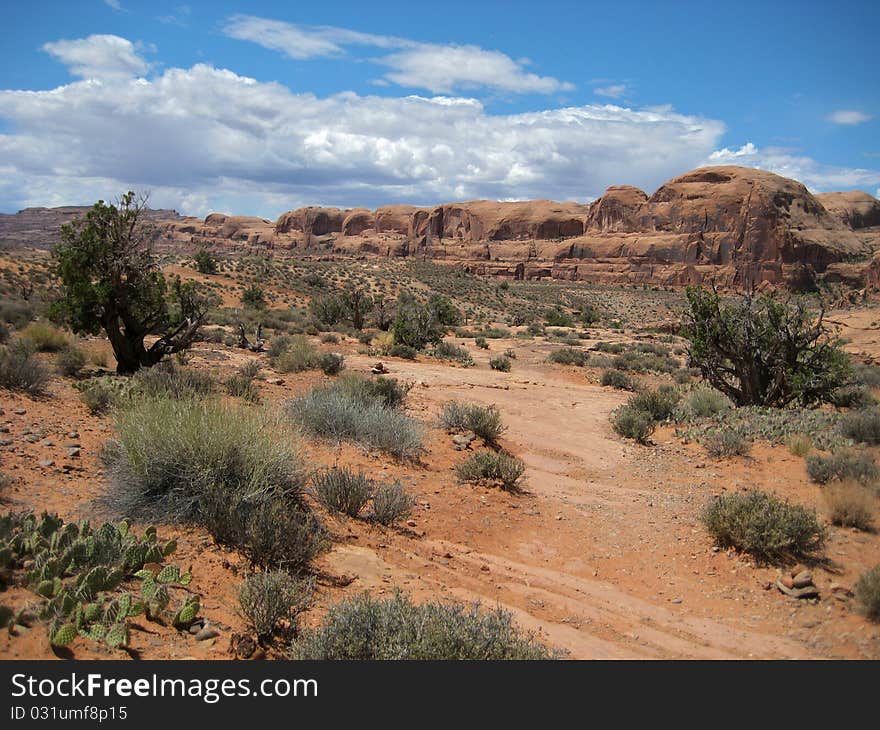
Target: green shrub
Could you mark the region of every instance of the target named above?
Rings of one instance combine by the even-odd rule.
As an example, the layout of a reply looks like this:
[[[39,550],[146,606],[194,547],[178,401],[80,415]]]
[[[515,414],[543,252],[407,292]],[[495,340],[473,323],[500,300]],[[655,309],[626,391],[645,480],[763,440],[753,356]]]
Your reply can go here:
[[[117,438],[107,443],[102,455],[109,486],[104,499],[108,506],[126,516],[141,520],[199,524],[207,529],[218,542],[240,549],[255,565],[302,569],[324,546],[327,538],[319,522],[300,504],[306,474],[294,445],[294,436],[279,419],[270,414],[211,400],[157,398],[135,401],[116,412]]]
[[[481,406],[477,404],[452,401],[444,405],[440,415],[440,422],[443,428],[450,430],[456,430],[471,431],[488,443],[495,443],[506,429],[502,422],[501,413],[495,405]]]
[[[380,376],[375,378],[367,378],[359,375],[349,374],[341,377],[332,385],[333,389],[366,404],[379,401],[382,406],[394,409],[399,409],[403,408],[407,396],[412,387],[411,383],[402,384],[394,378],[388,378]]]
[[[390,349],[388,354],[393,357],[398,357],[402,359],[415,360],[418,352],[416,349],[408,345],[396,343]]]
[[[217,274],[217,262],[211,253],[205,249],[201,249],[194,255],[194,261],[197,271],[203,274]]]
[[[356,472],[346,467],[335,467],[318,472],[313,478],[313,494],[317,501],[331,512],[339,512],[355,518],[359,516],[360,512],[372,497],[375,487],[374,482],[362,472]]]
[[[815,511],[800,505],[794,505],[759,490],[751,490],[746,492],[725,494],[715,499],[706,507],[701,516],[702,521],[720,547],[731,547],[750,554],[760,561],[770,563],[783,563],[791,560],[811,558],[824,545],[825,531],[819,523]]]
[[[264,309],[267,305],[263,288],[254,283],[243,290],[241,297],[241,301],[244,306],[259,309]]]
[[[87,383],[80,392],[80,398],[92,415],[100,415],[105,413],[115,405],[118,394],[117,390],[108,384],[100,380]]]
[[[409,292],[401,292],[397,301],[396,315],[391,328],[395,345],[403,345],[415,351],[423,349],[426,345],[439,343],[447,329],[448,323],[443,320],[451,314],[446,310],[445,303],[435,299],[422,306]]]
[[[866,408],[877,405],[877,401],[868,388],[861,385],[850,385],[834,389],[829,395],[828,402],[838,408]]]
[[[439,342],[433,351],[433,355],[439,359],[450,360],[457,362],[468,367],[474,365],[473,359],[466,349],[449,342]]]
[[[71,377],[77,375],[84,366],[86,362],[86,356],[81,350],[73,346],[59,352],[56,357],[55,362],[56,369],[59,374]]]
[[[622,343],[618,342],[610,342],[600,341],[595,344],[592,349],[599,352],[614,354],[621,354],[626,350],[626,346]]]
[[[615,356],[613,363],[614,369],[639,373],[653,372],[664,373],[670,373],[676,369],[676,363],[667,356],[661,356],[651,352],[640,352],[636,350],[629,350]]]
[[[811,455],[806,458],[806,466],[808,474],[812,481],[824,485],[830,481],[853,479],[865,483],[875,481],[880,474],[872,456],[868,452],[844,449],[826,456],[818,455]]]
[[[706,385],[698,385],[683,395],[674,415],[676,421],[681,422],[712,418],[730,409],[733,405],[728,398],[718,391]]]
[[[44,394],[50,377],[49,373],[43,364],[35,357],[31,346],[23,341],[18,340],[0,348],[0,388],[12,391],[23,392],[33,396],[39,396]]]
[[[401,459],[414,459],[422,448],[422,428],[418,423],[397,409],[386,406],[379,398],[364,398],[350,391],[345,387],[336,388],[331,385],[319,387],[289,402],[285,409],[293,420],[307,432],[315,436],[336,441],[352,441],[365,447],[385,452]]]
[[[507,491],[518,491],[518,484],[525,471],[525,465],[522,460],[503,452],[477,452],[458,464],[456,468],[456,475],[461,482],[478,482],[485,481],[498,483],[501,488]]]
[[[708,434],[703,438],[702,443],[708,454],[714,458],[725,458],[735,456],[744,456],[749,453],[752,442],[736,430],[728,429],[719,429]]]
[[[336,333],[329,332],[325,333],[320,336],[320,341],[325,344],[337,344],[341,341],[339,337]]]
[[[43,352],[59,352],[70,346],[70,338],[66,333],[51,324],[44,322],[31,322],[21,333],[21,338],[31,344],[36,351]]]
[[[283,334],[272,338],[266,351],[270,359],[273,360],[285,352],[290,348],[293,341],[290,335]]]
[[[853,373],[855,381],[870,388],[876,388],[880,387],[880,369],[877,365],[865,363],[857,362],[853,364]]]
[[[624,437],[633,439],[639,443],[646,444],[648,439],[656,427],[656,422],[651,413],[626,403],[612,412],[611,419],[612,427],[615,432]]]
[[[637,384],[632,377],[621,371],[614,369],[606,369],[602,371],[600,381],[601,385],[611,387],[622,390],[633,391],[637,389]]]
[[[548,357],[549,362],[566,365],[572,365],[582,367],[586,365],[589,359],[589,353],[583,350],[572,348],[563,348],[552,351]]]
[[[639,392],[629,398],[628,404],[634,408],[649,413],[654,420],[660,422],[669,420],[672,416],[680,398],[679,390],[671,386],[664,385],[655,390],[649,389]]]
[[[329,547],[329,537],[323,525],[311,511],[288,498],[276,495],[253,499],[235,495],[231,498],[221,489],[209,493],[206,499],[204,527],[212,534],[217,542],[237,549],[255,566],[265,569],[278,568],[293,572],[305,571],[312,560]]]
[[[318,364],[323,373],[330,376],[336,375],[344,369],[345,365],[343,356],[336,353],[323,353],[318,359]]]
[[[556,307],[556,308],[548,310],[543,315],[547,326],[552,327],[574,327],[574,321],[571,316],[563,311],[560,307]]]
[[[556,658],[553,654],[530,635],[523,635],[513,626],[511,615],[499,608],[483,614],[476,605],[468,607],[456,604],[427,603],[416,605],[400,594],[380,601],[364,594],[332,606],[319,627],[305,631],[290,646],[290,658],[306,660],[530,660]]]
[[[384,525],[390,526],[403,519],[410,514],[415,503],[415,499],[409,495],[399,481],[389,483],[383,483],[378,486],[373,494],[370,518],[374,521]]]
[[[840,420],[840,429],[844,436],[856,442],[871,445],[880,444],[880,408],[873,407],[845,413]]]
[[[259,638],[264,639],[275,633],[280,623],[285,621],[287,632],[296,633],[298,615],[309,608],[313,600],[314,582],[312,578],[298,579],[283,571],[276,570],[249,574],[239,589],[238,595],[240,610],[248,625]]]
[[[30,303],[22,300],[0,299],[0,321],[10,325],[17,330],[24,328],[34,318],[35,314],[33,307]]]
[[[503,372],[510,372],[512,364],[510,359],[503,355],[490,358],[489,363],[491,369]]]
[[[874,516],[875,498],[870,494],[865,486],[856,481],[848,480],[844,482],[832,484],[823,489],[823,494],[832,524],[845,527],[852,527],[860,530],[867,531],[871,529]]]
[[[863,573],[854,586],[854,592],[855,598],[865,616],[873,621],[880,621],[880,564],[870,570]]]
[[[485,337],[481,336],[475,337],[475,345],[479,348],[489,350],[489,345]]]
[[[151,368],[142,368],[133,377],[134,384],[138,391],[150,398],[172,398],[176,399],[201,398],[206,396],[213,392],[215,383],[210,374],[201,372],[190,368],[176,366],[172,360],[164,360]]]
[[[271,366],[280,373],[296,373],[317,368],[318,354],[315,348],[304,335],[297,335],[286,340],[281,344],[286,345],[280,353],[270,359]]]
[[[258,403],[261,397],[259,388],[254,382],[254,378],[240,372],[227,377],[224,383],[224,388],[229,395],[240,398],[251,403]]]

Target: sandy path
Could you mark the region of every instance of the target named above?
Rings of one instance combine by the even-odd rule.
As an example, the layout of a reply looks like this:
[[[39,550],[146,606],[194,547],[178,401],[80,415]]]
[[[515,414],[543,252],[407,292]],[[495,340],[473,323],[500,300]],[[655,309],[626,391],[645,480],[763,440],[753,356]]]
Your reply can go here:
[[[527,494],[512,496],[464,485],[443,486],[443,492],[472,492],[446,508],[432,498],[430,516],[419,523],[426,531],[423,541],[395,541],[383,548],[344,546],[334,550],[330,563],[339,571],[357,574],[365,587],[398,585],[409,591],[504,605],[524,625],[543,633],[550,643],[567,648],[573,658],[685,658],[806,657],[819,655],[774,617],[780,610],[810,613],[814,606],[794,605],[758,585],[762,576],[736,557],[715,552],[695,519],[703,500],[692,497],[706,475],[704,463],[676,446],[658,450],[624,443],[612,434],[607,417],[626,395],[587,383],[581,372],[544,365],[545,350],[521,348],[512,373],[502,374],[481,367],[467,370],[431,363],[391,362],[392,376],[420,383],[409,396],[414,409],[430,419],[445,400],[460,399],[499,406],[509,427],[503,445],[524,459],[528,467]],[[735,584],[744,595],[725,595],[726,573],[738,574]],[[349,359],[352,370],[365,369],[373,361],[355,356]],[[493,344],[493,351],[517,343]]]

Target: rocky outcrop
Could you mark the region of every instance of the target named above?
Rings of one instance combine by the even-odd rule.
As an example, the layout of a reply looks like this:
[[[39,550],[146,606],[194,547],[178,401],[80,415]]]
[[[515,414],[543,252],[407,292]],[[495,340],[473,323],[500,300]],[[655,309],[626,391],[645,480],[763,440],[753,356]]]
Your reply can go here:
[[[880,201],[864,191],[847,191],[826,193],[816,195],[817,200],[823,205],[828,212],[839,218],[844,225],[854,230],[880,226]]]
[[[290,211],[281,215],[278,219],[275,227],[276,233],[282,234],[299,232],[311,236],[323,236],[333,233],[341,233],[344,221],[350,211],[337,208],[331,208],[311,206]]]
[[[49,248],[60,240],[60,228],[76,219],[84,217],[90,210],[90,206],[66,206],[54,208],[36,207],[23,209],[14,214],[0,214],[0,245],[11,248],[29,247],[40,248]],[[164,209],[145,209],[143,213],[143,220],[161,225],[169,221],[182,220],[181,216],[174,210]]]
[[[196,247],[207,247],[234,244],[260,246],[269,246],[273,244],[275,236],[275,224],[267,219],[245,216],[236,216],[214,213],[203,219],[188,217],[159,223],[160,235],[159,241],[163,243],[189,244]]]
[[[800,183],[765,171],[733,166],[699,168],[669,180],[650,195],[632,186],[613,186],[591,204],[546,201],[499,202],[480,200],[425,207],[394,205],[371,210],[311,206],[285,212],[274,222],[259,218],[213,214],[204,219],[182,218],[174,213],[159,224],[162,241],[168,245],[258,245],[320,251],[321,255],[421,256],[453,262],[477,273],[523,279],[553,278],[602,282],[683,285],[711,279],[721,286],[813,286],[818,278],[844,285],[880,285],[880,260],[870,260],[874,251],[880,251],[880,201],[863,192],[812,194]],[[0,216],[0,236],[4,219],[15,218],[19,226],[44,214],[24,210],[16,216]],[[55,209],[54,217],[74,216],[84,209]]]

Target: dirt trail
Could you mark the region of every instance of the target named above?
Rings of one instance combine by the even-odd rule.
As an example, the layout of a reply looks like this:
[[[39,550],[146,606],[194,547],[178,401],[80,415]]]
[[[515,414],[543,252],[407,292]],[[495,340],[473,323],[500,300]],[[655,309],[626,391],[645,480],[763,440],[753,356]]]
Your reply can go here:
[[[486,489],[452,484],[451,470],[440,476],[439,492],[450,497],[430,500],[430,517],[418,523],[425,531],[424,540],[341,547],[328,559],[335,570],[357,574],[363,587],[398,585],[424,596],[448,595],[506,607],[524,625],[543,634],[550,643],[568,648],[572,658],[688,658],[805,657],[826,655],[821,642],[797,635],[799,624],[820,622],[839,607],[799,605],[759,585],[774,575],[748,565],[736,556],[715,552],[697,521],[697,512],[714,491],[706,488],[705,458],[670,442],[657,449],[626,444],[612,434],[607,417],[626,395],[588,383],[582,373],[546,365],[544,348],[519,349],[519,357],[509,375],[480,368],[460,369],[433,363],[392,362],[392,376],[419,383],[410,394],[410,403],[430,421],[447,399],[498,405],[509,428],[503,444],[528,464],[526,494],[512,496]],[[374,361],[351,357],[352,370],[364,369]],[[834,646],[830,655],[848,655],[854,647]],[[877,650],[875,631],[866,650]],[[517,343],[493,343],[493,351]],[[450,451],[448,458],[454,461],[464,456]]]

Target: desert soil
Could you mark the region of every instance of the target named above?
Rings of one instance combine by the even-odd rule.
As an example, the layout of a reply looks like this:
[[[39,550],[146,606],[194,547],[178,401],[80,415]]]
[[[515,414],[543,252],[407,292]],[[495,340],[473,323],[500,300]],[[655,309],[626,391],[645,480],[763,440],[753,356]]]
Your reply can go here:
[[[400,464],[349,445],[336,446],[304,441],[303,453],[315,465],[349,462],[382,479],[399,478],[418,497],[417,509],[403,528],[387,529],[348,519],[327,518],[335,547],[320,560],[318,604],[304,620],[315,623],[328,604],[363,591],[386,596],[399,588],[417,600],[456,599],[506,607],[520,624],[572,658],[880,658],[880,629],[858,615],[849,601],[831,597],[831,582],[851,587],[861,572],[880,562],[880,537],[831,526],[826,563],[812,568],[821,599],[815,602],[789,599],[772,586],[777,573],[731,551],[718,550],[698,520],[707,501],[721,492],[755,486],[823,511],[819,487],[808,481],[803,461],[783,447],[757,443],[750,456],[716,462],[699,445],[683,443],[670,428],[659,431],[649,447],[623,441],[611,431],[608,415],[627,395],[598,385],[595,372],[545,363],[552,345],[538,341],[492,340],[490,352],[476,351],[477,367],[464,369],[424,358],[419,361],[384,360],[393,377],[415,383],[408,400],[410,413],[428,424],[426,451],[419,466]],[[51,398],[36,400],[6,393],[0,395],[1,421],[12,444],[0,448],[3,470],[14,478],[5,508],[57,511],[65,519],[100,518],[94,499],[103,492],[99,448],[112,434],[112,420],[90,416],[67,379],[54,378]],[[147,658],[220,658],[228,656],[229,638],[245,629],[236,611],[236,588],[247,569],[239,555],[220,548],[200,529],[165,525],[159,535],[179,539],[175,562],[194,569],[193,589],[202,595],[202,614],[222,632],[218,638],[196,643],[192,636],[146,622],[134,627],[131,656]],[[467,454],[455,451],[449,435],[432,425],[443,403],[453,398],[498,406],[508,427],[501,444],[527,462],[525,489],[518,494],[456,482],[452,467]],[[0,635],[0,657],[119,657],[80,638],[65,652],[53,652],[40,625],[14,636]],[[257,357],[271,379],[267,358],[202,342],[193,352],[193,367],[228,369]],[[282,385],[259,384],[265,400],[279,402],[322,380],[320,374],[284,375]],[[367,373],[376,360],[356,353],[355,341],[333,348],[345,352],[348,371]],[[487,358],[512,347],[518,355],[510,374],[489,370]],[[68,443],[81,444],[81,455],[68,458]],[[7,598],[19,603],[27,597],[13,590]]]

